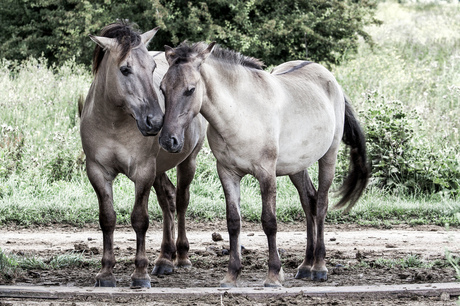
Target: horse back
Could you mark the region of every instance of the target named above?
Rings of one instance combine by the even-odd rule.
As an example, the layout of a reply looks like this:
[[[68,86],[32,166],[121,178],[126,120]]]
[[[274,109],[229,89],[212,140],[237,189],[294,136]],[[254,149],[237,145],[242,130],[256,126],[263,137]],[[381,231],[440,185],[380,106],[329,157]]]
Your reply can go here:
[[[287,170],[283,171],[283,165],[295,165],[297,159],[303,166],[308,166],[320,158],[332,147],[338,146],[341,140],[343,132],[345,99],[341,88],[332,74],[323,66],[315,63],[304,61],[292,61],[280,65],[274,68],[271,74],[285,94],[285,102],[280,112],[282,127],[280,134],[279,157],[278,161],[279,173],[293,172]],[[292,150],[295,146],[296,150]]]
[[[342,90],[332,73],[322,65],[313,62],[297,60],[299,61],[292,61],[284,63],[276,67],[272,70],[271,75],[275,78],[282,84],[292,91],[304,92],[313,90],[318,93],[323,93],[331,100],[338,98],[343,105],[344,103]]]

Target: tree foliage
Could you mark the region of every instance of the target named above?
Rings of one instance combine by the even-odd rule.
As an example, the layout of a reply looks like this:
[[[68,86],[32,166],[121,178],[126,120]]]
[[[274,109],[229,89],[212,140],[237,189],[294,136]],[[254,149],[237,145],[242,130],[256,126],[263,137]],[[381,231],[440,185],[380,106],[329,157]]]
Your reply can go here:
[[[294,59],[305,59],[308,48],[308,59],[327,64],[339,64],[345,52],[356,50],[359,35],[371,43],[370,37],[364,30],[364,26],[378,22],[374,17],[376,6],[375,0],[277,0],[218,0],[196,1],[174,0],[133,0],[129,1],[109,0],[84,1],[76,0],[3,0],[0,9],[0,58],[19,60],[44,55],[50,62],[59,64],[72,57],[79,63],[90,64],[93,45],[87,34],[98,34],[104,26],[119,19],[128,19],[138,24],[142,32],[159,25],[161,29],[152,43],[151,49],[162,50],[165,44],[174,46],[184,40],[195,41],[216,41],[223,46],[263,60],[268,66]]]

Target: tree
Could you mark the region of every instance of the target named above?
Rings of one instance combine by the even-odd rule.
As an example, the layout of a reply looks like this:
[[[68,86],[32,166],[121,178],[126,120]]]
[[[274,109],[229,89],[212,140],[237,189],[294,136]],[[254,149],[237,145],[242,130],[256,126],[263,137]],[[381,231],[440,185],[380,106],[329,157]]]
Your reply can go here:
[[[379,23],[374,17],[376,3],[372,1],[350,1],[300,0],[280,0],[276,1],[268,0],[236,0],[232,1],[220,0],[213,0],[202,2],[177,0],[173,1],[157,0],[156,5],[158,9],[156,20],[164,31],[163,40],[169,40],[173,46],[186,39],[193,41],[202,40],[210,41],[214,40],[226,47],[263,60],[268,65],[273,65],[290,60],[299,59],[305,59],[308,48],[308,58],[317,62],[339,64],[345,52],[357,50],[359,35],[372,44],[372,39],[364,30],[364,26]]]
[[[128,19],[138,24],[144,32],[158,25],[162,28],[151,44],[151,49],[162,50],[165,44],[174,46],[184,40],[195,41],[216,41],[224,47],[261,59],[269,66],[293,59],[305,59],[308,48],[308,59],[327,64],[339,64],[345,52],[356,50],[359,35],[372,44],[370,36],[363,30],[366,25],[379,22],[374,18],[376,6],[375,0],[277,0],[211,0],[203,1],[167,0],[133,0],[129,1],[109,0],[86,1],[70,0],[3,0],[4,4],[0,7],[0,42],[0,58],[21,60],[31,56],[38,57],[43,54],[52,63],[60,63],[73,57],[80,63],[90,65],[92,52],[94,46],[87,36],[89,34],[98,34],[105,25],[120,19]]]

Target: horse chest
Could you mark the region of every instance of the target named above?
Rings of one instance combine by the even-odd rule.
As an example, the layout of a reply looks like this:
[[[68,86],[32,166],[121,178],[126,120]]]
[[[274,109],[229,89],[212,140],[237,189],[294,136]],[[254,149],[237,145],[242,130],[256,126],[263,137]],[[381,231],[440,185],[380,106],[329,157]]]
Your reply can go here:
[[[92,159],[109,173],[122,173],[133,179],[140,168],[150,168],[151,160],[154,159],[158,152],[159,147],[154,145],[153,139],[134,136],[128,137],[121,137],[121,134],[112,135],[109,133],[104,133],[104,137],[97,137],[97,133],[94,132],[92,140],[91,151],[87,153],[87,157]]]

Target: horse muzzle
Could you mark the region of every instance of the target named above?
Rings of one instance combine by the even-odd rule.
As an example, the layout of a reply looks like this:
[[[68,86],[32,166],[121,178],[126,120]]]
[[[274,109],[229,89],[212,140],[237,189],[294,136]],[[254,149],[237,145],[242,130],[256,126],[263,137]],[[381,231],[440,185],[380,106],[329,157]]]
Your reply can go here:
[[[159,139],[160,144],[163,149],[170,153],[179,153],[181,152],[183,148],[184,142],[179,139],[179,137],[172,135],[166,134],[166,135],[162,133]]]
[[[144,136],[155,136],[160,132],[163,125],[163,115],[159,116],[148,115],[147,117],[146,117],[142,120],[136,120],[138,128],[143,135]]]

